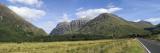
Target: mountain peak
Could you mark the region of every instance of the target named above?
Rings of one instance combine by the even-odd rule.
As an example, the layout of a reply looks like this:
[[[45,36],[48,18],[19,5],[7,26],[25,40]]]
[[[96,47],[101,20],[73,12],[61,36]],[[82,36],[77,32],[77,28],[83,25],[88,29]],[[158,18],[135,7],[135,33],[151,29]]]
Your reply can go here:
[[[59,35],[69,33],[71,32],[72,33],[80,29],[83,25],[87,23],[90,19],[86,18],[88,19],[84,18],[80,18],[82,19],[73,20],[70,22],[62,22],[58,23],[56,27],[54,28],[50,34],[53,35]]]
[[[114,15],[111,13],[102,13],[99,15],[112,15],[110,14]]]
[[[112,16],[119,17],[117,15],[110,13],[103,13],[98,16]]]
[[[69,25],[69,22],[62,22],[58,23],[56,27],[60,27]]]
[[[133,34],[143,34],[145,31],[146,33],[146,31],[140,28],[135,26],[135,25],[131,23],[116,15],[108,13],[104,13],[102,14],[101,14],[94,19],[90,21],[86,24],[85,24],[83,28],[80,29],[80,31],[81,33],[94,34],[109,35],[114,35],[112,34],[116,35],[118,36],[116,37],[121,36]]]
[[[142,23],[153,24],[147,21],[142,20],[137,23]]]
[[[125,20],[120,17],[114,14],[110,13],[103,13],[101,14],[94,19],[113,19],[123,20]],[[97,17],[98,17],[99,18],[97,18]]]

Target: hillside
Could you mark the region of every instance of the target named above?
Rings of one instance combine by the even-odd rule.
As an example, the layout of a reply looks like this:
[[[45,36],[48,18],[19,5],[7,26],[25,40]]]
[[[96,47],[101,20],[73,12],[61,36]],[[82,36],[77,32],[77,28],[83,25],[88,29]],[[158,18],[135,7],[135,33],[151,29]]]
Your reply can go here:
[[[64,34],[66,31],[70,31],[71,30],[70,25],[70,23],[68,22],[61,22],[59,23],[58,23],[56,27],[51,31],[50,35],[57,35]]]
[[[21,41],[26,40],[31,37],[34,36],[43,36],[47,35],[42,29],[38,28],[25,20],[14,12],[4,5],[0,4],[0,41]]]
[[[80,30],[81,33],[90,34],[99,34],[111,36],[117,37],[121,37],[131,35],[146,35],[148,31],[146,31],[142,28],[134,24],[119,17],[115,15],[107,13],[102,13],[104,14],[101,14],[94,19],[85,24]]]
[[[54,28],[50,34],[51,35],[59,35],[68,34],[72,34],[77,33],[80,28],[90,20],[87,18],[80,18],[82,19],[73,20],[70,22],[62,22],[58,23],[56,27]]]
[[[135,22],[130,22],[137,26],[143,28],[148,28],[153,27],[155,26],[151,23],[146,21],[141,20],[143,21]]]

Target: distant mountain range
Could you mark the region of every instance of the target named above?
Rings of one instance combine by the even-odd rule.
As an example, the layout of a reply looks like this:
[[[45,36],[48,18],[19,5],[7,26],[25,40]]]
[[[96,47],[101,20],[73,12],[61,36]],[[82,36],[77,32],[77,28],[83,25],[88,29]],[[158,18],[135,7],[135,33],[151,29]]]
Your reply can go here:
[[[51,35],[55,35],[70,34],[78,33],[89,34],[95,34],[100,35],[98,34],[102,35],[115,36],[122,37],[120,36],[131,35],[136,34],[141,35],[145,35],[149,32],[143,29],[146,28],[155,26],[153,25],[149,22],[143,21],[137,22],[133,22],[122,19],[124,18],[119,17],[116,15],[108,13],[103,13],[91,20],[84,19],[82,20],[74,20],[71,22],[62,22],[58,24],[56,28],[55,27],[51,33]]]
[[[86,18],[76,19],[78,20],[73,20],[70,22],[61,22],[54,28],[50,34],[52,36],[47,36],[46,32],[45,32],[41,29],[33,25],[27,21],[22,18],[22,17],[18,15],[14,12],[4,5],[0,4],[0,41],[28,41],[33,39],[37,41],[46,41],[51,40],[66,40],[67,37],[70,41],[71,40],[75,38],[77,40],[84,39],[82,40],[91,39],[99,39],[104,38],[102,39],[113,36],[116,37],[120,37],[132,35],[147,35],[151,33],[149,32],[155,31],[159,33],[159,25],[155,26],[150,23],[151,22],[142,21],[138,22],[134,22],[128,21],[116,15],[109,13],[103,13],[93,19]],[[54,36],[55,35],[63,35],[63,37],[59,36]],[[70,34],[72,35],[65,36],[65,34]],[[59,37],[57,39],[55,37]],[[150,30],[145,30],[148,29]],[[52,38],[54,37],[54,39]],[[60,38],[62,39],[59,39]]]
[[[139,27],[143,28],[154,27],[154,25],[152,23],[145,21],[142,20],[138,22],[130,22],[132,23]]]
[[[150,28],[147,28],[145,29],[152,32],[152,35],[159,34],[160,34],[160,24],[159,24],[155,26]]]
[[[36,27],[30,23],[25,20],[14,12],[4,5],[0,4],[0,41],[11,41],[22,40],[22,41],[26,39],[27,41],[28,38],[26,37],[41,36],[46,36],[47,35],[46,32],[45,32],[41,29]]]

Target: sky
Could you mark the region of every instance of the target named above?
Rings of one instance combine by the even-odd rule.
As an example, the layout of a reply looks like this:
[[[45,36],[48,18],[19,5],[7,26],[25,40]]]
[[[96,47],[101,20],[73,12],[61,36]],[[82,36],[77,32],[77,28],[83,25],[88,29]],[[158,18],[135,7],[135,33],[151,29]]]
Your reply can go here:
[[[50,33],[52,29],[56,27],[56,25],[60,22],[66,21],[70,22],[69,21],[81,18],[92,18],[92,19],[102,13],[112,13],[118,15],[118,16],[123,18],[129,21],[132,21],[137,22],[141,20],[147,21],[153,23],[153,24],[157,24],[160,23],[160,0],[0,0],[0,3],[4,4],[9,8],[26,20],[38,27],[43,29],[48,33]]]

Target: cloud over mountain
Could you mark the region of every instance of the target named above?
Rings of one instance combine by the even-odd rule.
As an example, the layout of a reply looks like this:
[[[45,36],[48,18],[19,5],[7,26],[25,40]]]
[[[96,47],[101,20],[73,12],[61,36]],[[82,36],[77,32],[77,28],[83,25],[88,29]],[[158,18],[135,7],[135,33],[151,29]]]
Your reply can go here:
[[[85,17],[90,18],[91,18],[91,19],[97,16],[102,13],[113,13],[118,11],[122,9],[123,8],[116,7],[112,7],[110,8],[99,8],[95,9],[81,10],[76,13],[76,14],[78,18],[87,18]]]
[[[150,22],[153,24],[159,24],[160,22],[160,18],[159,17],[155,18],[151,18],[143,19],[138,19],[133,22],[138,22],[142,20]]]
[[[28,21],[33,21],[38,19],[46,15],[46,12],[42,10],[34,9],[26,7],[22,7],[12,6],[7,6],[16,13],[21,16]]]
[[[65,13],[64,13],[62,17],[62,21],[68,22],[72,21],[69,19],[69,15]]]
[[[55,27],[56,23],[53,21],[47,21],[45,22],[44,22],[37,24],[37,26],[43,29],[49,34],[50,32],[50,30],[51,32],[54,27]]]
[[[31,5],[39,7],[43,4],[42,0],[8,0],[9,2],[14,3],[19,3],[27,5],[30,5],[33,6]]]

